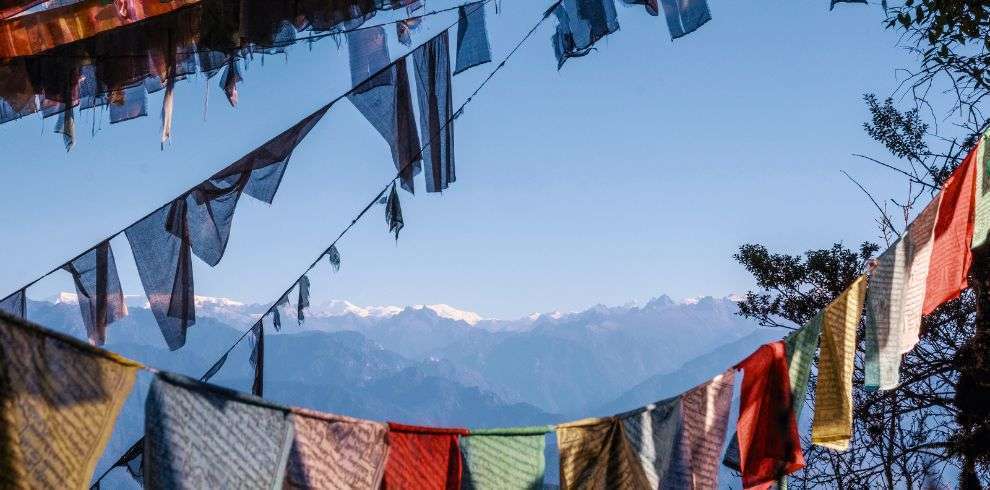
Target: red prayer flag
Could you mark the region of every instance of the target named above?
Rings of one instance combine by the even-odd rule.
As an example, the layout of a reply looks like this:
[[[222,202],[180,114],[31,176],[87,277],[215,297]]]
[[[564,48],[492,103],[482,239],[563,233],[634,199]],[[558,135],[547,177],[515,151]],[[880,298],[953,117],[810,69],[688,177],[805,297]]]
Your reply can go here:
[[[972,260],[971,247],[975,220],[974,205],[978,144],[969,153],[964,161],[952,174],[943,186],[933,238],[933,245],[926,285],[925,299],[922,314],[927,315],[944,303],[959,296],[967,286],[967,277]]]
[[[469,430],[460,428],[436,428],[407,425],[389,422],[389,450],[382,489],[461,490],[462,463],[458,437],[469,435]]]
[[[741,388],[740,408],[737,426],[740,454],[740,467],[744,489],[767,488],[781,477],[799,470],[805,466],[793,404],[792,391],[789,378],[786,348],[783,340],[763,345],[747,358],[734,367],[745,372]]]

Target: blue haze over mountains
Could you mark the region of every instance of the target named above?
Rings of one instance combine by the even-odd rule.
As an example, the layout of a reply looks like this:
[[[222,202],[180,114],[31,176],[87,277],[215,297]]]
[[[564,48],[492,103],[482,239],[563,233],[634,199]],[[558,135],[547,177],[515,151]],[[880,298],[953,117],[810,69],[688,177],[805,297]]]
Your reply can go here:
[[[584,417],[609,415],[673,396],[720,373],[767,341],[781,338],[785,332],[760,327],[736,314],[737,306],[731,299],[709,297],[678,303],[663,295],[640,306],[596,306],[577,313],[550,313],[514,320],[490,320],[442,305],[410,307],[361,308],[342,301],[333,301],[308,309],[304,325],[298,325],[292,305],[284,310],[281,333],[266,330],[265,397],[277,402],[375,420],[391,420],[416,424],[480,427],[550,424]],[[129,316],[109,327],[107,348],[153,367],[199,377],[250,325],[265,308],[216,298],[197,298],[197,324],[189,330],[187,346],[173,353],[167,350],[151,314],[140,297],[131,301]],[[135,391],[126,404],[97,475],[142,434],[144,401],[151,377],[142,372]],[[62,294],[57,300],[29,302],[28,316],[32,321],[84,338],[84,328],[71,295]],[[243,391],[250,391],[252,369],[248,362],[251,342],[244,340],[233,351],[213,382]],[[134,488],[125,471],[117,469],[106,479],[104,488]],[[557,481],[552,438],[548,454],[548,483]]]

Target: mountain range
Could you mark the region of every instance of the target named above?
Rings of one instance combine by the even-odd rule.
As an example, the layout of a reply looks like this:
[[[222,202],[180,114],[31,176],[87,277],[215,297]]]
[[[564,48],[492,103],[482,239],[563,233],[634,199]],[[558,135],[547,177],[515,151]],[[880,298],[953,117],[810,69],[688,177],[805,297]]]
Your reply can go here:
[[[433,305],[364,307],[336,299],[308,307],[303,324],[296,321],[294,304],[284,307],[282,332],[266,332],[265,396],[277,402],[376,420],[392,420],[417,424],[477,427],[548,424],[584,417],[610,415],[674,395],[731,367],[762,343],[782,337],[784,333],[760,327],[737,314],[736,297],[704,298],[678,302],[661,295],[641,305],[609,306],[599,305],[574,313],[550,312],[510,320],[494,319],[442,304]],[[128,297],[129,315],[109,327],[107,348],[154,367],[199,377],[267,308],[223,298],[196,297],[197,323],[189,331],[186,347],[172,353],[167,349],[143,297]],[[46,301],[29,301],[28,319],[81,338],[85,333],[74,294],[63,293]],[[143,432],[143,400],[151,379],[143,375],[123,412],[100,468],[104,468]],[[243,341],[234,348],[213,382],[248,392],[253,374],[248,361],[250,342]],[[123,471],[115,471],[105,488],[130,485]],[[556,481],[556,462],[548,459],[548,482]]]

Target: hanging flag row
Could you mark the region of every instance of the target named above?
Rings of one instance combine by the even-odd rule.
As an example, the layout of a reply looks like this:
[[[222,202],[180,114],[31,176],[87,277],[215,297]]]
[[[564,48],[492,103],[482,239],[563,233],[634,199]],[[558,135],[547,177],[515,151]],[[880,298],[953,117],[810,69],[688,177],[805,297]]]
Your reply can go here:
[[[166,142],[171,134],[175,82],[200,72],[209,79],[222,71],[220,85],[232,106],[238,102],[237,85],[243,80],[240,65],[259,55],[279,53],[292,44],[369,29],[360,27],[379,11],[405,8],[410,18],[394,21],[401,42],[410,45],[412,32],[421,25],[424,17],[458,9],[463,13],[467,5],[425,12],[421,0],[349,0],[341,2],[194,0],[131,0],[125,1],[83,0],[67,5],[0,20],[0,124],[40,111],[44,117],[58,116],[54,131],[63,135],[67,149],[74,145],[76,130],[76,110],[107,106],[111,124],[147,115],[147,94],[165,90],[162,111],[162,143]],[[471,25],[487,38],[482,11],[480,24]],[[301,40],[296,35],[304,31],[312,33]],[[479,41],[476,33],[468,33],[472,41]]]
[[[301,41],[297,34],[306,30],[314,34],[304,40],[347,33],[352,74],[363,81],[388,62],[385,26],[359,27],[378,11],[405,8],[409,17],[394,21],[397,41],[409,47],[425,16],[459,9],[456,74],[491,59],[483,7],[489,0],[424,13],[423,0],[349,0],[342,2],[249,1],[213,0],[133,0],[125,1],[83,0],[62,6],[0,18],[0,124],[39,112],[45,117],[57,116],[54,132],[62,134],[67,150],[75,144],[77,109],[108,107],[110,124],[148,115],[147,94],[164,90],[161,141],[165,143],[171,137],[175,82],[200,72],[209,79],[221,72],[220,85],[232,106],[238,104],[238,84],[244,80],[240,64],[258,55],[283,52],[286,47]],[[558,22],[552,41],[559,68],[570,58],[589,54],[598,40],[619,30],[615,0],[564,0],[556,2],[546,14],[555,14]],[[627,4],[642,4],[649,15],[658,16],[661,5],[673,40],[696,30],[712,18],[706,0],[658,0],[620,0]],[[393,100],[401,109],[406,93],[370,89],[391,85],[392,74],[383,73],[351,97],[366,115],[377,104]],[[379,131],[398,133],[392,151],[397,160],[415,144],[400,121],[398,127],[376,126]],[[439,69],[445,60],[429,56],[416,62],[416,76],[431,79],[430,68]],[[432,120],[421,122],[421,131],[440,138],[448,137]],[[0,13],[31,6],[31,2],[17,2]],[[444,177],[434,176],[427,184],[436,187]],[[420,99],[431,100],[434,95],[420,93]],[[442,154],[423,156],[443,161]]]
[[[237,204],[244,194],[271,205],[293,152],[337,100],[324,106],[206,180],[55,270],[64,269],[72,275],[79,296],[81,313],[91,344],[102,345],[106,340],[107,325],[127,315],[110,239],[122,232],[128,240],[151,309],[169,348],[175,350],[185,345],[186,330],[196,322],[192,265],[193,254],[208,265],[217,266],[225,253]],[[441,192],[456,180],[454,159],[452,89],[448,27],[406,55],[390,62],[383,27],[353,32],[348,36],[355,87],[345,94],[385,139],[391,149],[398,178],[405,190],[414,192],[413,177],[422,172],[424,159],[426,192]],[[456,51],[457,64],[464,69],[490,60],[490,52],[478,46],[487,47],[487,31],[484,26],[483,1],[464,7],[459,18],[462,29]],[[397,237],[404,224],[399,197],[394,185],[383,202],[389,231]],[[0,310],[26,318],[26,291],[31,284],[0,300]],[[421,144],[414,114],[406,58],[412,56],[420,118],[419,127],[424,136]],[[333,268],[339,268],[339,254],[334,246],[327,250]],[[267,312],[277,329],[281,326],[276,306]]]

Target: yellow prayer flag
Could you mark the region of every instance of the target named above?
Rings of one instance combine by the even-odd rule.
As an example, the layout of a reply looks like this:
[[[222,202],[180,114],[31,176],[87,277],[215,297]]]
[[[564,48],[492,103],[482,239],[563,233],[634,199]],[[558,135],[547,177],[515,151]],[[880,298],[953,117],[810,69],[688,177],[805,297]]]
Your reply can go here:
[[[866,275],[858,278],[836,299],[825,309],[822,323],[821,346],[812,433],[812,442],[817,445],[841,451],[847,450],[852,434],[852,380],[856,343],[856,333],[864,304],[866,289]]]
[[[88,345],[77,340],[21,321],[9,316],[0,315],[0,489],[38,489],[42,488],[87,489],[95,467],[105,448],[121,406],[131,391],[139,364]]]

